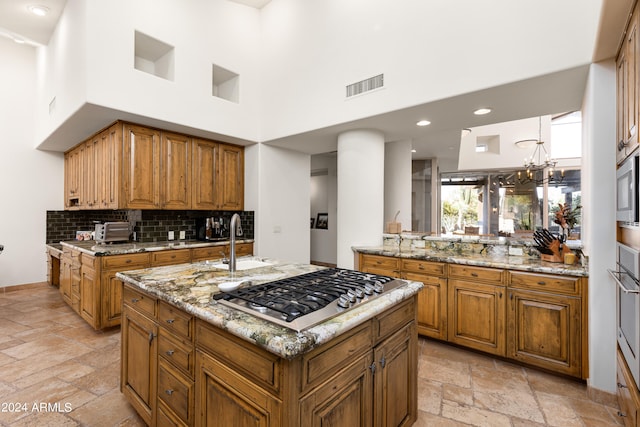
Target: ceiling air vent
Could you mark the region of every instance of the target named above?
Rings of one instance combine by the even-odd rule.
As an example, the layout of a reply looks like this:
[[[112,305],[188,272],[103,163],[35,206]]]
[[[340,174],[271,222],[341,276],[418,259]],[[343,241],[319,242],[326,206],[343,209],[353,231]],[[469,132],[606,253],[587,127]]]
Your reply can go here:
[[[349,97],[361,94],[384,86],[384,74],[379,75],[375,76],[346,86],[346,97]]]

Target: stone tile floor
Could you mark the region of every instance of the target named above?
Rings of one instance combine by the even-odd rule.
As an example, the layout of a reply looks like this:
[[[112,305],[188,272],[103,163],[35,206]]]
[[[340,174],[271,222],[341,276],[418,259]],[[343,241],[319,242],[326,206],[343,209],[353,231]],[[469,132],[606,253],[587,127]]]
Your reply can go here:
[[[63,302],[57,289],[44,284],[0,292],[0,426],[92,426],[144,426],[143,422],[122,396],[119,389],[120,328],[96,333]],[[584,383],[565,379],[430,340],[420,339],[418,383],[420,416],[414,426],[515,426],[609,426],[622,425],[616,407],[599,404],[589,399]]]

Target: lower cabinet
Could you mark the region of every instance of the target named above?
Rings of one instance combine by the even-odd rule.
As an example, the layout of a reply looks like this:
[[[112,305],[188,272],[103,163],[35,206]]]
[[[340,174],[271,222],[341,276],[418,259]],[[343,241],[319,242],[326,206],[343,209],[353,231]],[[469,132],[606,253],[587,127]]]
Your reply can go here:
[[[587,278],[428,261],[416,259],[390,257],[360,253],[358,259],[359,268],[364,271],[422,282],[424,286],[418,295],[416,320],[418,334],[515,360],[551,371],[584,379],[588,377]]]
[[[501,286],[458,280],[449,280],[448,287],[448,316],[449,320],[448,341],[499,356],[504,356],[506,343],[505,338],[505,287]]]
[[[125,303],[122,317],[121,332],[122,336],[121,355],[121,391],[138,413],[148,425],[156,425],[157,360],[157,339],[158,329],[154,322],[139,311]]]
[[[263,427],[326,426],[345,427],[364,426],[411,426],[417,418],[417,335],[415,323],[415,298],[409,299],[325,344],[292,360],[283,359],[210,324],[125,284],[122,332],[122,362],[121,391],[149,426],[259,426]]]
[[[121,325],[122,305],[122,282],[115,276],[118,272],[159,266],[201,261],[221,258],[223,253],[228,256],[229,250],[229,245],[220,245],[188,249],[172,249],[161,251],[104,256],[94,256],[64,247],[60,262],[60,283],[59,290],[65,302],[96,330]],[[236,248],[237,256],[251,255],[253,251],[253,243],[239,243]]]
[[[640,392],[626,363],[623,355],[619,348],[617,348],[617,368],[616,372],[617,386],[617,398],[620,409],[619,415],[623,418],[625,427],[638,427],[639,414],[640,410]]]

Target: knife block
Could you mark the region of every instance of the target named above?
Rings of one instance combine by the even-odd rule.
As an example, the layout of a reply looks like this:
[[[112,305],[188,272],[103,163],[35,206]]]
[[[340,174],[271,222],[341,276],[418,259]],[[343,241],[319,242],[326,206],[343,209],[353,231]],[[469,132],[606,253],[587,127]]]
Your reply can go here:
[[[540,256],[542,261],[550,262],[555,263],[564,263],[564,254],[572,252],[570,248],[565,244],[562,245],[562,249],[560,249],[560,243],[558,240],[554,240],[549,244],[548,249],[552,251],[552,255],[546,254],[541,254]]]

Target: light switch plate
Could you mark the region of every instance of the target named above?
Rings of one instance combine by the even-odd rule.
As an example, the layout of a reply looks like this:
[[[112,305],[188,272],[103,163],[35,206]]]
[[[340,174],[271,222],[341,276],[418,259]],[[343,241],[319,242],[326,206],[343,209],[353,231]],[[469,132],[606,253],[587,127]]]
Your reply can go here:
[[[174,240],[175,236],[174,231],[169,231],[168,234],[168,240]]]
[[[182,230],[180,231],[179,232],[179,239],[184,240],[186,237],[186,231]]]
[[[514,256],[521,256],[523,255],[523,251],[522,247],[511,247],[510,245],[509,250],[509,255]]]

